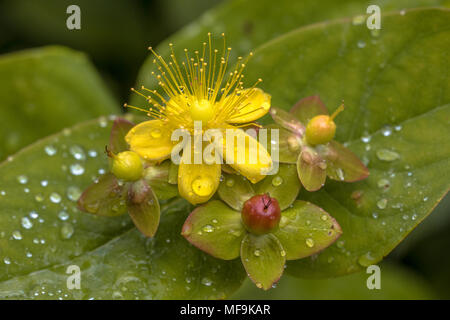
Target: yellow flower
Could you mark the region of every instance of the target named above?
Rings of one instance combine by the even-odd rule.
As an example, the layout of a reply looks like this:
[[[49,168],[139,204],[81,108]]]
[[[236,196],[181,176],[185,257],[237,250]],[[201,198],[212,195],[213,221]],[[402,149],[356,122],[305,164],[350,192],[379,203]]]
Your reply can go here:
[[[264,178],[264,169],[268,170],[273,164],[268,152],[256,139],[244,132],[240,128],[263,116],[269,111],[271,97],[255,86],[261,81],[260,79],[250,88],[243,88],[243,72],[246,61],[239,56],[237,66],[230,72],[226,72],[231,49],[226,47],[223,33],[224,47],[222,53],[211,47],[211,34],[207,34],[210,41],[203,43],[202,53],[195,51],[192,57],[185,48],[185,61],[178,63],[171,44],[171,60],[167,61],[150,48],[155,57],[154,62],[160,72],[153,72],[163,93],[142,87],[142,91],[133,90],[147,99],[151,106],[148,110],[141,109],[154,119],[140,123],[131,129],[125,138],[131,149],[147,161],[161,161],[170,157],[175,142],[170,139],[174,129],[185,129],[192,137],[194,133],[194,122],[201,122],[203,132],[209,129],[219,129],[223,134],[222,147],[219,151],[221,158],[238,172],[254,183]],[[194,164],[192,152],[183,152],[178,173],[178,186],[180,194],[193,204],[201,203],[210,199],[217,189],[221,174],[221,163],[206,164],[208,163]],[[245,143],[236,147],[226,143],[225,130],[232,132],[236,139],[242,138]],[[250,154],[258,154],[256,162],[248,160]],[[245,161],[235,161],[242,154],[246,155]],[[202,151],[207,147],[204,143]]]

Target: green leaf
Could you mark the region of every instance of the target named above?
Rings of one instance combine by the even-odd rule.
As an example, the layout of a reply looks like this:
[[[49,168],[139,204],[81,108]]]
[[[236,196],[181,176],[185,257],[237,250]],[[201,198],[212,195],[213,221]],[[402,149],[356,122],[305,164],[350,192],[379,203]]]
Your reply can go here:
[[[108,173],[100,177],[83,192],[78,200],[78,207],[80,210],[101,216],[107,216],[111,217],[121,215],[127,212],[125,202],[128,190],[127,185],[120,185],[116,177],[112,173]]]
[[[240,212],[242,209],[245,202],[256,194],[250,182],[244,177],[239,175],[223,173],[223,180],[220,184],[218,190],[218,194],[220,198],[232,208]]]
[[[335,241],[343,233],[337,221],[325,211],[311,203],[296,200],[291,207],[283,211],[279,229],[273,234],[278,238],[286,252],[286,260],[294,260],[304,258],[320,251],[326,248]]]
[[[140,180],[130,185],[128,195],[127,208],[131,218],[138,229],[142,234],[148,237],[153,237],[156,232],[157,231],[160,219],[160,208],[158,200],[152,189],[145,180]]]
[[[192,208],[182,201],[168,203],[163,209],[158,231],[153,239],[145,238],[134,226],[128,215],[113,218],[88,214],[77,210],[76,201],[81,191],[98,178],[100,172],[107,170],[107,157],[103,152],[111,131],[112,119],[103,118],[81,124],[31,145],[0,165],[0,293],[0,298],[53,299],[111,299],[115,298],[142,299],[190,299],[224,298],[238,288],[245,275],[240,261],[224,261],[218,260],[190,245],[180,234],[183,223]],[[81,270],[81,290],[68,290],[66,284],[68,275],[66,271],[69,265],[78,265]]]
[[[259,235],[255,235],[248,233],[242,241],[241,252],[241,260],[251,280],[255,283],[257,287],[266,290],[270,289],[280,278],[284,270],[285,260],[285,251],[277,238],[273,234]]]
[[[374,34],[363,25],[356,24],[350,19],[327,22],[296,30],[267,44],[255,52],[255,58],[249,63],[246,78],[249,84],[263,77],[262,89],[272,95],[273,104],[288,109],[301,97],[319,94],[330,111],[344,99],[346,108],[336,119],[337,127],[336,138],[358,156],[369,169],[370,178],[354,183],[327,181],[324,189],[313,193],[301,192],[299,197],[321,207],[332,215],[342,227],[343,235],[337,242],[314,258],[289,262],[287,271],[299,276],[334,276],[354,272],[381,260],[422,221],[449,190],[450,182],[445,173],[450,163],[450,104],[449,60],[441,53],[450,51],[450,10],[434,8],[413,10],[383,15],[383,29]]]
[[[195,209],[189,216],[185,222],[182,229],[182,235],[195,246],[200,249],[219,259],[230,260],[239,258],[241,242],[246,233],[245,229],[241,221],[241,213],[231,209],[219,200],[214,200],[206,204]]]
[[[2,140],[0,144],[0,160],[38,139],[61,130],[66,127],[71,126],[81,121],[108,114],[118,113],[118,106],[107,90],[93,67],[84,54],[61,47],[44,47],[0,56],[0,116],[3,124],[0,129]]]
[[[173,43],[175,54],[182,57],[184,48],[191,50],[201,50],[202,43],[207,39],[207,33],[211,32],[219,39],[222,32],[226,33],[227,42],[233,49],[232,53],[234,57],[245,56],[252,50],[272,39],[298,28],[320,22],[343,17],[355,16],[355,23],[367,30],[364,16],[369,5],[378,5],[383,13],[396,10],[426,6],[450,5],[447,0],[398,0],[394,1],[376,0],[321,0],[319,4],[316,0],[305,0],[301,1],[281,0],[277,1],[276,5],[278,9],[274,11],[274,2],[270,0],[249,1],[241,0],[225,1],[222,5],[208,11],[200,18],[164,41],[156,48],[157,52],[164,57],[168,57],[170,53],[169,43]],[[150,73],[157,70],[153,63],[154,56],[149,55],[141,69],[136,83],[136,87],[143,85],[152,89],[157,87],[157,82]],[[145,105],[145,100],[134,93],[131,97],[131,105]],[[306,95],[295,96],[295,102]],[[218,43],[219,48],[222,44],[221,38]],[[329,53],[336,54],[337,50]],[[270,68],[270,63],[265,66]],[[289,18],[285,17],[289,12]],[[303,73],[300,69],[297,73]],[[297,92],[301,86],[297,86]],[[301,55],[296,56],[301,59]]]
[[[244,299],[249,300],[322,300],[326,299],[335,300],[410,300],[433,299],[439,298],[426,281],[424,277],[405,268],[387,263],[384,263],[380,265],[382,277],[381,290],[368,290],[366,285],[369,274],[362,272],[341,277],[325,279],[299,279],[285,274],[274,289],[267,291],[258,290],[250,281],[246,281],[242,287],[234,294],[229,298],[236,300]]]
[[[255,186],[256,194],[262,194],[269,193],[271,197],[276,198],[281,210],[284,210],[290,206],[294,201],[296,199],[301,187],[300,182],[297,176],[297,169],[295,165],[283,164],[279,164],[279,168],[277,174],[272,176],[268,176],[263,180]]]

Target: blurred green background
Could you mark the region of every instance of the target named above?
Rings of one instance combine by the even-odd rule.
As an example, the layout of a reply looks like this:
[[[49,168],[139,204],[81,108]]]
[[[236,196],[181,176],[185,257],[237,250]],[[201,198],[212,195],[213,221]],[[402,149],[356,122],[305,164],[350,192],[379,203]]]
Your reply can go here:
[[[208,9],[219,4],[221,0],[117,0],[113,1],[101,0],[83,0],[79,1],[53,0],[28,1],[23,0],[2,0],[0,4],[0,53],[3,54],[24,49],[56,44],[65,46],[84,52],[88,55],[119,102],[128,101],[130,87],[134,86],[139,70],[148,54],[147,46],[154,46],[199,16]],[[450,298],[450,257],[447,252],[450,245],[450,200],[448,195],[437,207],[427,220],[415,230],[382,262],[382,289],[369,291],[366,287],[367,275],[363,273],[330,280],[299,280],[285,276],[275,289],[266,292],[256,289],[249,281],[231,298],[242,299],[319,299],[323,298],[336,299],[389,299]],[[78,4],[82,9],[82,30],[69,31],[65,26],[67,16],[66,9],[71,4]]]

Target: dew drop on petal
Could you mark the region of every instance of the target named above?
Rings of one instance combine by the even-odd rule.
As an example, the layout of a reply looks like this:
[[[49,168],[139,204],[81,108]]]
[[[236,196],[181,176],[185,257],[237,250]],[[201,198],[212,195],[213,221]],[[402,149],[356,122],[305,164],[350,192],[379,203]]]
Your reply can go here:
[[[199,177],[195,179],[192,182],[191,186],[194,193],[199,196],[204,197],[208,196],[212,194],[214,190],[214,184],[212,179],[208,177]]]

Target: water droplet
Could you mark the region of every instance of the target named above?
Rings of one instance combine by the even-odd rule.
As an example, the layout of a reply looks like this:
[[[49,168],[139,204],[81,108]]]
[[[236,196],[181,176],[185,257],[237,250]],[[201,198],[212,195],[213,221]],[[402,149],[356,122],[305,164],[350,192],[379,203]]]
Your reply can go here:
[[[401,131],[402,130],[402,126],[401,125],[397,125],[394,127],[395,131]]]
[[[16,230],[12,232],[12,235],[15,240],[21,240],[23,238],[21,232],[17,230]]]
[[[423,200],[424,202],[428,201],[428,197],[424,197]]]
[[[369,143],[371,140],[371,136],[367,133],[366,133],[361,137],[361,141],[365,143]]]
[[[33,225],[33,224],[29,218],[27,217],[23,217],[21,220],[21,224],[23,228],[27,229],[31,229]]]
[[[283,178],[277,175],[278,176],[275,176],[272,180],[272,184],[275,188],[276,187],[280,186],[283,182]]]
[[[384,126],[381,130],[382,135],[386,137],[391,135],[392,133],[392,129],[391,127],[386,125],[387,126]]]
[[[103,128],[107,126],[107,119],[104,117],[100,117],[98,121],[99,125],[99,126]]]
[[[214,190],[214,183],[212,179],[208,177],[199,177],[195,179],[192,182],[191,186],[194,193],[199,196],[204,197],[208,196],[212,194]]]
[[[310,248],[314,247],[314,240],[310,238],[307,238],[305,242],[308,247]]]
[[[70,167],[70,171],[73,175],[78,176],[83,174],[85,170],[83,166],[81,164],[77,163],[76,164],[72,164]]]
[[[286,256],[286,251],[285,250],[281,250],[280,253],[281,256],[284,257]]]
[[[366,43],[362,40],[358,41],[357,44],[358,48],[364,48],[366,45]]]
[[[158,128],[156,128],[152,130],[150,134],[151,134],[151,137],[155,139],[159,139],[160,138],[162,134],[160,129]]]
[[[206,225],[201,229],[205,232],[210,233],[214,231],[214,227],[211,225]]]
[[[397,153],[393,151],[385,149],[380,149],[378,150],[377,150],[376,154],[378,158],[379,159],[383,161],[392,161],[396,160],[400,158],[400,155]]]
[[[289,219],[285,216],[282,216],[280,220],[279,226],[282,228],[283,228],[289,223]]]
[[[68,220],[70,216],[69,215],[66,211],[60,211],[58,215],[58,218],[63,221],[64,221]]]
[[[335,173],[336,171],[336,174],[341,181],[343,181],[345,179],[343,170],[340,168],[336,168]]]
[[[52,194],[51,192],[50,198],[49,196],[51,202],[54,203],[60,203],[61,201],[61,197],[58,193],[54,192]]]
[[[74,228],[72,224],[68,223],[64,223],[62,227],[61,228],[60,233],[62,238],[65,239],[70,239],[72,236],[74,232]]]
[[[390,183],[389,180],[383,178],[383,179],[378,180],[377,185],[379,188],[384,189],[388,189],[390,187]]]
[[[324,215],[321,216],[321,220],[323,221],[327,221],[328,220],[328,216],[324,214]]]
[[[95,150],[89,150],[88,153],[89,157],[93,158],[97,157],[97,151]]]
[[[417,214],[413,214],[411,218],[411,220],[415,221],[416,219],[417,221],[417,216],[418,218]]]
[[[233,187],[235,183],[234,179],[232,178],[228,178],[226,181],[226,186],[231,187]]]
[[[211,286],[213,282],[209,278],[205,277],[203,277],[201,281],[202,284],[209,287],[210,286]]]
[[[40,183],[42,187],[46,187],[48,185],[48,181],[46,180],[42,180]]]
[[[372,265],[377,260],[372,256],[371,252],[367,252],[367,253],[362,255],[358,258],[358,262],[361,266],[366,267]]]
[[[74,186],[71,186],[67,188],[67,196],[69,200],[77,202],[79,198],[80,197],[82,192],[81,191],[78,187]]]
[[[35,194],[35,199],[37,202],[41,202],[45,199],[44,198],[41,194],[37,194],[36,196]]]
[[[31,252],[26,252],[26,257],[31,258],[33,256]]]
[[[29,215],[32,219],[36,219],[40,216],[39,215],[36,211],[31,211],[29,214]]]
[[[261,251],[257,249],[258,250],[256,250],[253,252],[256,257],[259,257],[261,255]]]
[[[84,152],[83,148],[77,145],[75,145],[71,147],[69,151],[70,151],[71,155],[77,160],[85,160],[86,158],[85,152]]]
[[[377,207],[380,209],[385,209],[387,205],[387,199],[383,198],[384,199],[380,199],[377,203]]]
[[[4,257],[3,262],[5,262],[3,263],[7,265],[11,264],[11,261],[9,257]]]
[[[46,146],[44,150],[45,150],[46,154],[49,156],[54,156],[56,154],[57,150],[54,146],[49,145],[47,146]]]
[[[406,221],[407,220],[409,219],[409,216],[405,214],[402,216],[402,219]]]
[[[379,213],[373,212],[372,215],[373,218],[376,219],[377,219],[379,215],[377,214]]]
[[[21,175],[17,177],[17,181],[21,184],[25,184],[29,181],[28,180],[27,176],[23,175]]]

